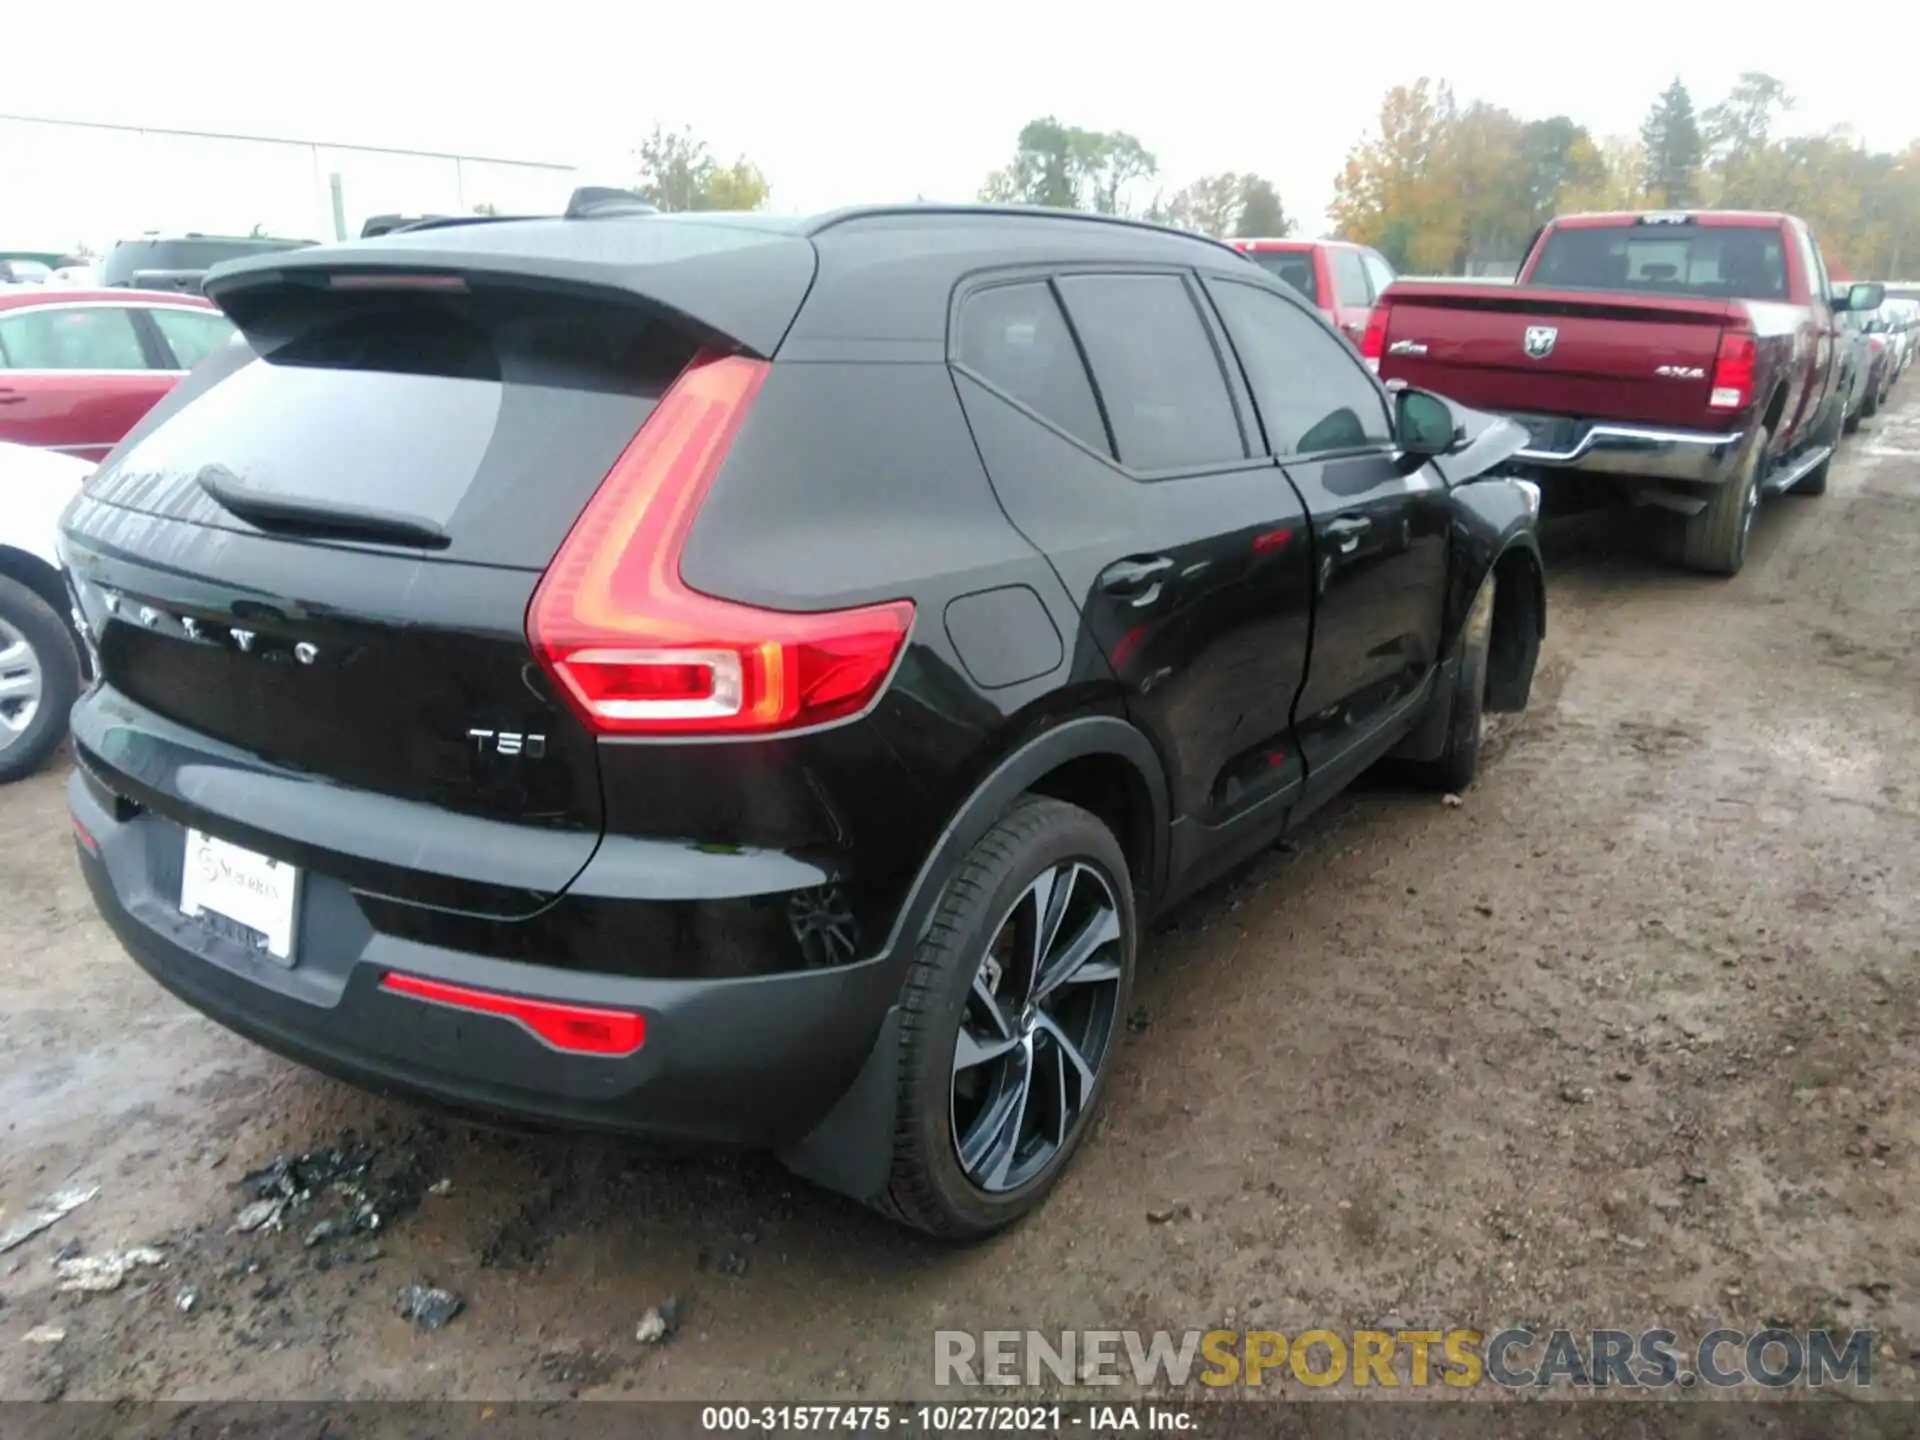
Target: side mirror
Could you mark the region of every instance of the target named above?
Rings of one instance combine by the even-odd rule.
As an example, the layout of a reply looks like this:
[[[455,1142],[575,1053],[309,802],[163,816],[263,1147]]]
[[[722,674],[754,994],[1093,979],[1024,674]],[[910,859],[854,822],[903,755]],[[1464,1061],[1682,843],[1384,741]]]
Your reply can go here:
[[[1395,434],[1398,445],[1405,454],[1427,458],[1448,454],[1453,450],[1461,432],[1450,404],[1444,398],[1409,386],[1395,391]]]
[[[1878,281],[1851,284],[1846,291],[1835,297],[1833,308],[1837,311],[1863,313],[1880,309],[1885,297],[1885,286]]]

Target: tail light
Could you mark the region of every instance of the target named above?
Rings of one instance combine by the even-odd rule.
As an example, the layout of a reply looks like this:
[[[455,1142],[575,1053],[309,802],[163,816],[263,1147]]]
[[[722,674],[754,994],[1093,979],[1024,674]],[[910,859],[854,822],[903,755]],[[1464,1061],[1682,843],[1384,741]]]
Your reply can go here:
[[[1368,368],[1378,374],[1384,356],[1389,308],[1385,305],[1377,305],[1370,311],[1360,346],[1361,355]]]
[[[381,980],[382,988],[415,999],[473,1013],[498,1016],[513,1021],[554,1048],[573,1053],[617,1058],[632,1055],[644,1045],[646,1024],[644,1014],[537,999],[457,985],[399,972],[388,972]]]
[[[1757,356],[1757,340],[1753,333],[1746,331],[1726,331],[1722,337],[1711,382],[1709,408],[1723,410],[1739,410],[1747,408],[1752,402]]]
[[[772,611],[698,594],[680,580],[680,555],[703,500],[768,372],[768,364],[743,357],[701,356],[677,379],[589,501],[539,584],[528,610],[528,641],[536,657],[590,731],[608,735],[766,734],[812,726],[860,713],[876,698],[894,668],[914,618],[914,606],[902,601],[843,611],[803,613]]]

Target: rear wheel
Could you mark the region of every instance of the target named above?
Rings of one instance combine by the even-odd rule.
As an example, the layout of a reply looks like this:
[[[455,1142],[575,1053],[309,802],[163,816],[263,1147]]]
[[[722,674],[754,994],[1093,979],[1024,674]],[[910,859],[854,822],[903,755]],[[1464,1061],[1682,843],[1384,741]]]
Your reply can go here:
[[[1124,856],[1111,831],[1092,814],[1058,800],[1027,796],[977,843],[950,882],[908,977],[902,999],[902,1060],[890,1186],[878,1208],[909,1225],[948,1239],[980,1238],[1013,1223],[1037,1208],[1083,1141],[1104,1092],[1131,986],[1136,937],[1134,903]]]
[[[1685,566],[1702,572],[1732,576],[1744,566],[1754,517],[1760,501],[1759,482],[1761,468],[1769,447],[1770,431],[1760,428],[1734,475],[1716,488],[1708,506],[1698,514],[1687,519],[1681,536],[1680,557]]]
[[[19,779],[38,771],[65,736],[69,713],[80,689],[80,660],[64,623],[39,595],[17,582],[0,576],[0,784]]]

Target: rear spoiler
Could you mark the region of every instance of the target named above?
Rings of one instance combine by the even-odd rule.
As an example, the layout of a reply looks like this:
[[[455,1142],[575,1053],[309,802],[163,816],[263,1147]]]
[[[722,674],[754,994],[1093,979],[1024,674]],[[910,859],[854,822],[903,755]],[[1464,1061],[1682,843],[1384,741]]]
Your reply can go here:
[[[617,223],[568,219],[495,220],[389,233],[378,238],[226,261],[209,271],[203,289],[245,334],[273,336],[273,313],[297,291],[309,307],[320,291],[364,293],[375,286],[422,289],[555,288],[645,306],[689,333],[699,343],[769,358],[784,336],[814,280],[816,251],[805,237],[772,226],[729,223],[722,217],[700,219],[645,215]]]

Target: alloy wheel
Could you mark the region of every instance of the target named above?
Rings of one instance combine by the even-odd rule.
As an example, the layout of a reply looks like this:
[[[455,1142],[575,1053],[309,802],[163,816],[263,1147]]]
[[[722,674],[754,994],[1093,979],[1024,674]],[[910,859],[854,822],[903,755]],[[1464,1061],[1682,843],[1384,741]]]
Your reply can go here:
[[[0,752],[20,741],[32,724],[40,708],[45,682],[39,657],[23,635],[4,621],[0,621]]]
[[[1031,882],[998,925],[971,983],[955,1044],[950,1093],[952,1135],[959,1164],[971,1183],[987,1193],[1005,1193],[1036,1179],[1069,1144],[1090,1108],[1098,1080],[1112,1048],[1126,953],[1120,910],[1110,883],[1097,867],[1080,859],[1051,865]]]

